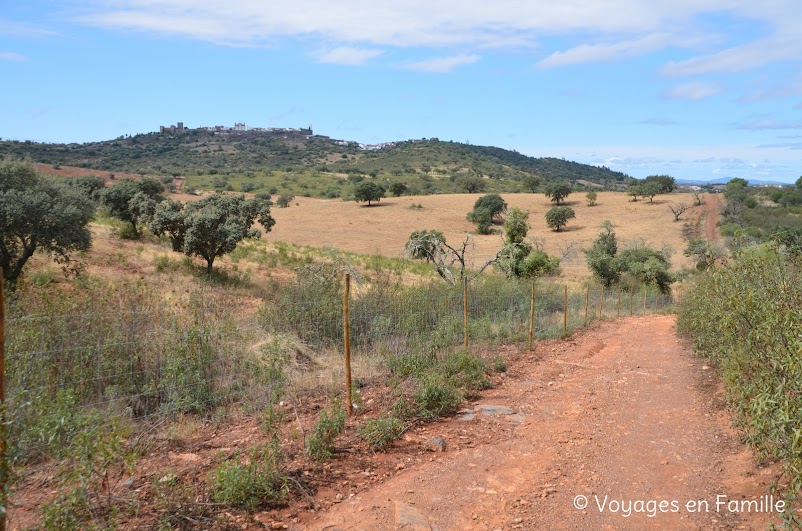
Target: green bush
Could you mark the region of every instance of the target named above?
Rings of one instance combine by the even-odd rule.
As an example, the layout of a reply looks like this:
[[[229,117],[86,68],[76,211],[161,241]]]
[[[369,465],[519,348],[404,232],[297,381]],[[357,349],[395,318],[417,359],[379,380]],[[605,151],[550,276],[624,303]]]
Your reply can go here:
[[[211,475],[211,496],[216,502],[249,511],[262,507],[272,507],[282,504],[287,499],[289,492],[287,477],[281,472],[282,455],[276,441],[272,441],[251,451],[245,463],[235,460],[226,461],[217,467]]]
[[[370,445],[373,450],[378,451],[384,451],[396,440],[400,438],[404,430],[404,424],[400,419],[391,416],[381,418],[365,420],[357,429],[357,434]]]
[[[802,350],[802,337],[799,333],[800,313],[802,306],[802,264],[798,258],[783,256],[775,243],[745,249],[725,267],[711,270],[700,278],[682,301],[678,318],[678,330],[692,339],[696,352],[714,361],[720,369],[727,386],[730,399],[747,442],[755,448],[760,456],[777,458],[784,462],[788,498],[793,498],[802,488],[802,394],[802,365],[799,354]]]
[[[424,419],[432,419],[448,415],[454,413],[459,407],[462,401],[462,396],[458,388],[444,379],[442,375],[432,374],[423,378],[420,382],[419,387],[413,396],[413,402],[415,411],[418,416]]]
[[[306,442],[306,451],[309,456],[316,460],[323,460],[331,457],[333,453],[333,442],[336,437],[342,433],[345,427],[346,413],[344,408],[338,402],[333,405],[331,412],[323,409],[318,416],[318,420]]]

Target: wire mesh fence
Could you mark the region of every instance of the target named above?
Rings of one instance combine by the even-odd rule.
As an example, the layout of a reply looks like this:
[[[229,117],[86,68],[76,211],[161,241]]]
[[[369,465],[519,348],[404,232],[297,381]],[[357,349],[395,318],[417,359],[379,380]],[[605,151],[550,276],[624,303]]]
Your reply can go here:
[[[7,410],[11,423],[11,441],[22,459],[33,459],[68,435],[63,420],[66,411],[87,410],[136,419],[179,414],[205,414],[234,405],[256,409],[286,392],[288,378],[295,378],[294,389],[302,391],[340,382],[344,323],[342,282],[297,285],[271,294],[257,311],[244,311],[240,306],[200,297],[183,304],[166,304],[159,296],[104,297],[79,309],[61,308],[48,314],[32,314],[19,305],[10,305],[6,322]],[[530,329],[537,339],[568,334],[594,321],[660,310],[671,304],[672,298],[645,288],[633,292],[595,286],[567,291],[559,284],[537,282],[532,307],[532,283],[487,276],[473,281],[467,289],[467,331],[464,325],[465,302],[462,287],[439,283],[411,286],[377,282],[356,287],[349,305],[350,338],[357,378],[366,378],[371,370],[379,374],[383,359],[424,351],[435,352],[461,347],[467,333],[472,349],[504,342],[526,342]],[[284,369],[292,364],[292,376]]]

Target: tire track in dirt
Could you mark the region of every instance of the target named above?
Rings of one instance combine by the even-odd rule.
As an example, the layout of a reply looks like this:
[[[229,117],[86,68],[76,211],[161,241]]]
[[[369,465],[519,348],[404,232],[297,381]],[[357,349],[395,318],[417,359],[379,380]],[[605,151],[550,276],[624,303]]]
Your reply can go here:
[[[513,363],[505,384],[484,394],[479,403],[509,406],[525,416],[511,437],[472,448],[448,451],[416,467],[404,470],[388,481],[332,507],[303,528],[335,530],[429,529],[433,530],[588,529],[764,529],[772,519],[771,513],[734,513],[716,508],[716,495],[725,495],[727,500],[753,500],[766,494],[773,470],[757,468],[749,451],[738,442],[723,404],[718,378],[675,337],[673,316],[650,316],[607,322],[571,340],[545,343]],[[605,498],[623,501],[677,501],[680,511],[631,513],[600,511],[594,497]],[[575,496],[586,496],[590,504],[582,511],[574,507]],[[685,503],[704,499],[710,506],[688,510]],[[439,426],[478,421],[453,419]],[[499,425],[508,422],[503,415],[496,418]]]

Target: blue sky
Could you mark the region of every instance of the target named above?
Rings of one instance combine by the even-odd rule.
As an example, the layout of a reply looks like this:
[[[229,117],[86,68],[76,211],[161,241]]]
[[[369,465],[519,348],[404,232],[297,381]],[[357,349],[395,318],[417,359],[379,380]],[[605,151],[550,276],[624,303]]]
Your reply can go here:
[[[797,0],[580,0],[560,2],[541,0],[397,0],[295,0],[287,3],[270,0],[110,0],[56,1],[5,2],[0,12],[0,138],[54,142],[84,142],[155,130],[180,120],[190,127],[245,121],[250,126],[304,127],[311,124],[317,133],[366,143],[429,137],[504,147],[535,156],[554,156],[608,167],[640,177],[656,173],[699,179],[738,177],[793,182],[802,174],[802,4]]]

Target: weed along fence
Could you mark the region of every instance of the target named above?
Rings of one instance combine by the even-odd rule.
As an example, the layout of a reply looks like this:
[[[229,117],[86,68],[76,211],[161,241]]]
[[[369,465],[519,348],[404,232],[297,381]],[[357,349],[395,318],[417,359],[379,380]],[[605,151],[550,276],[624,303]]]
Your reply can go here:
[[[246,312],[236,300],[227,301],[200,291],[166,303],[163,296],[136,285],[112,288],[102,284],[80,287],[62,299],[43,295],[9,296],[0,313],[0,377],[6,372],[0,395],[7,421],[0,447],[0,479],[6,479],[4,454],[17,466],[61,456],[77,435],[94,426],[122,421],[134,429],[143,420],[183,415],[222,416],[233,410],[256,413],[281,399],[296,399],[310,393],[329,393],[358,386],[381,380],[398,359],[426,352],[435,356],[463,349],[474,351],[502,343],[531,344],[539,339],[568,335],[594,321],[663,310],[673,301],[651,288],[631,292],[595,286],[573,290],[549,282],[520,282],[489,275],[455,287],[441,281],[409,286],[377,280],[366,282],[340,275],[309,278],[269,291],[260,307]]]

